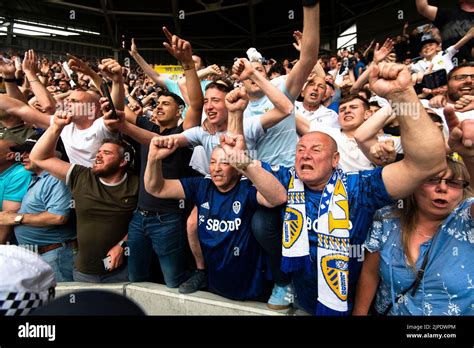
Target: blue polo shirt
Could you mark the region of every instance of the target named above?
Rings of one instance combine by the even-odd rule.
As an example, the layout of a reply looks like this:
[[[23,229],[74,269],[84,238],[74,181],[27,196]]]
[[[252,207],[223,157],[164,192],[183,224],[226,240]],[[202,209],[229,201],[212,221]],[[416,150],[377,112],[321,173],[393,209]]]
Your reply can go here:
[[[4,209],[3,208],[3,201],[6,200],[10,201],[21,202],[28,188],[31,178],[31,172],[27,171],[20,163],[15,163],[10,167],[0,174],[0,210]]]
[[[50,173],[43,171],[39,176],[33,176],[27,192],[23,199],[19,213],[38,214],[46,211],[52,214],[64,216],[69,216],[72,198],[70,191],[64,183],[51,175]],[[34,245],[43,246],[63,242],[75,238],[76,235],[75,230],[69,223],[64,225],[55,225],[39,227],[28,225],[18,225],[14,227],[15,236],[20,244]]]

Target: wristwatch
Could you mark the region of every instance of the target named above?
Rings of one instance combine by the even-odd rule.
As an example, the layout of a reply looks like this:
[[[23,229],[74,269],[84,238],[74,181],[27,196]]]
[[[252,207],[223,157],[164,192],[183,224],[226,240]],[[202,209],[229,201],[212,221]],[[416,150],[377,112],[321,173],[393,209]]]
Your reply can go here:
[[[19,225],[21,224],[24,217],[24,215],[22,214],[18,214],[14,219],[15,225]]]
[[[118,243],[118,244],[121,248],[125,249],[127,246],[127,241],[123,241],[123,240]]]

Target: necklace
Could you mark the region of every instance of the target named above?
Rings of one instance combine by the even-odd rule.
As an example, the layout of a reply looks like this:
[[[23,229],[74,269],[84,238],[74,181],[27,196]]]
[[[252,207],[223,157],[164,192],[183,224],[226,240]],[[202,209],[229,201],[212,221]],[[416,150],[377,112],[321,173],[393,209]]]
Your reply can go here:
[[[419,235],[425,238],[431,239],[431,237],[432,239],[435,233],[432,235],[428,235],[424,234],[418,230],[416,229],[415,228],[415,232]]]

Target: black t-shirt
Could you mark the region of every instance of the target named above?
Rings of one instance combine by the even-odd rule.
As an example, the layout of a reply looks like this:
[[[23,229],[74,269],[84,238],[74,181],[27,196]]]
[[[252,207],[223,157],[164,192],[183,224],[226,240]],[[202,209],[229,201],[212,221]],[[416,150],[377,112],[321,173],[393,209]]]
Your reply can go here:
[[[474,24],[474,12],[467,12],[462,10],[457,6],[454,8],[438,8],[436,17],[433,23],[440,31],[443,42],[443,50],[457,43],[467,32]],[[471,53],[471,51],[474,46],[474,40],[470,40],[467,44],[462,47],[460,51],[456,56],[459,59],[465,59],[471,61],[473,60]]]
[[[149,147],[144,145],[140,145],[140,181],[138,203],[138,207],[146,210],[155,211],[162,213],[183,212],[185,207],[178,200],[164,199],[157,198],[146,192],[144,185],[144,175],[146,167]],[[179,179],[185,177],[189,177],[198,175],[189,165],[192,154],[192,150],[188,148],[178,148],[175,152],[162,161],[162,165],[163,175],[165,179]],[[137,117],[136,125],[143,129],[165,136],[182,133],[183,129],[182,124],[174,128],[166,129],[161,133],[159,126],[149,120],[145,117]]]

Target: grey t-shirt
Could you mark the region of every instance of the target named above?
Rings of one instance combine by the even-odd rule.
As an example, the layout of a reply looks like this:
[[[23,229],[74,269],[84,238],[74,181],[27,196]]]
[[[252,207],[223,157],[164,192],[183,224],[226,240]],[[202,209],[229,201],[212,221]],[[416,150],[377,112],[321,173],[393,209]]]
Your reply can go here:
[[[211,155],[214,148],[220,143],[219,139],[220,135],[226,134],[228,132],[218,132],[213,135],[207,132],[202,127],[198,126],[187,130],[182,133],[193,147],[194,146],[202,145],[207,156],[207,164],[202,163],[201,166],[203,170],[207,173],[209,172],[209,164]],[[260,117],[250,118],[244,119],[244,135],[247,147],[250,152],[251,157],[254,158],[252,151],[256,150],[256,145],[259,139],[265,135],[265,132],[260,121]]]

